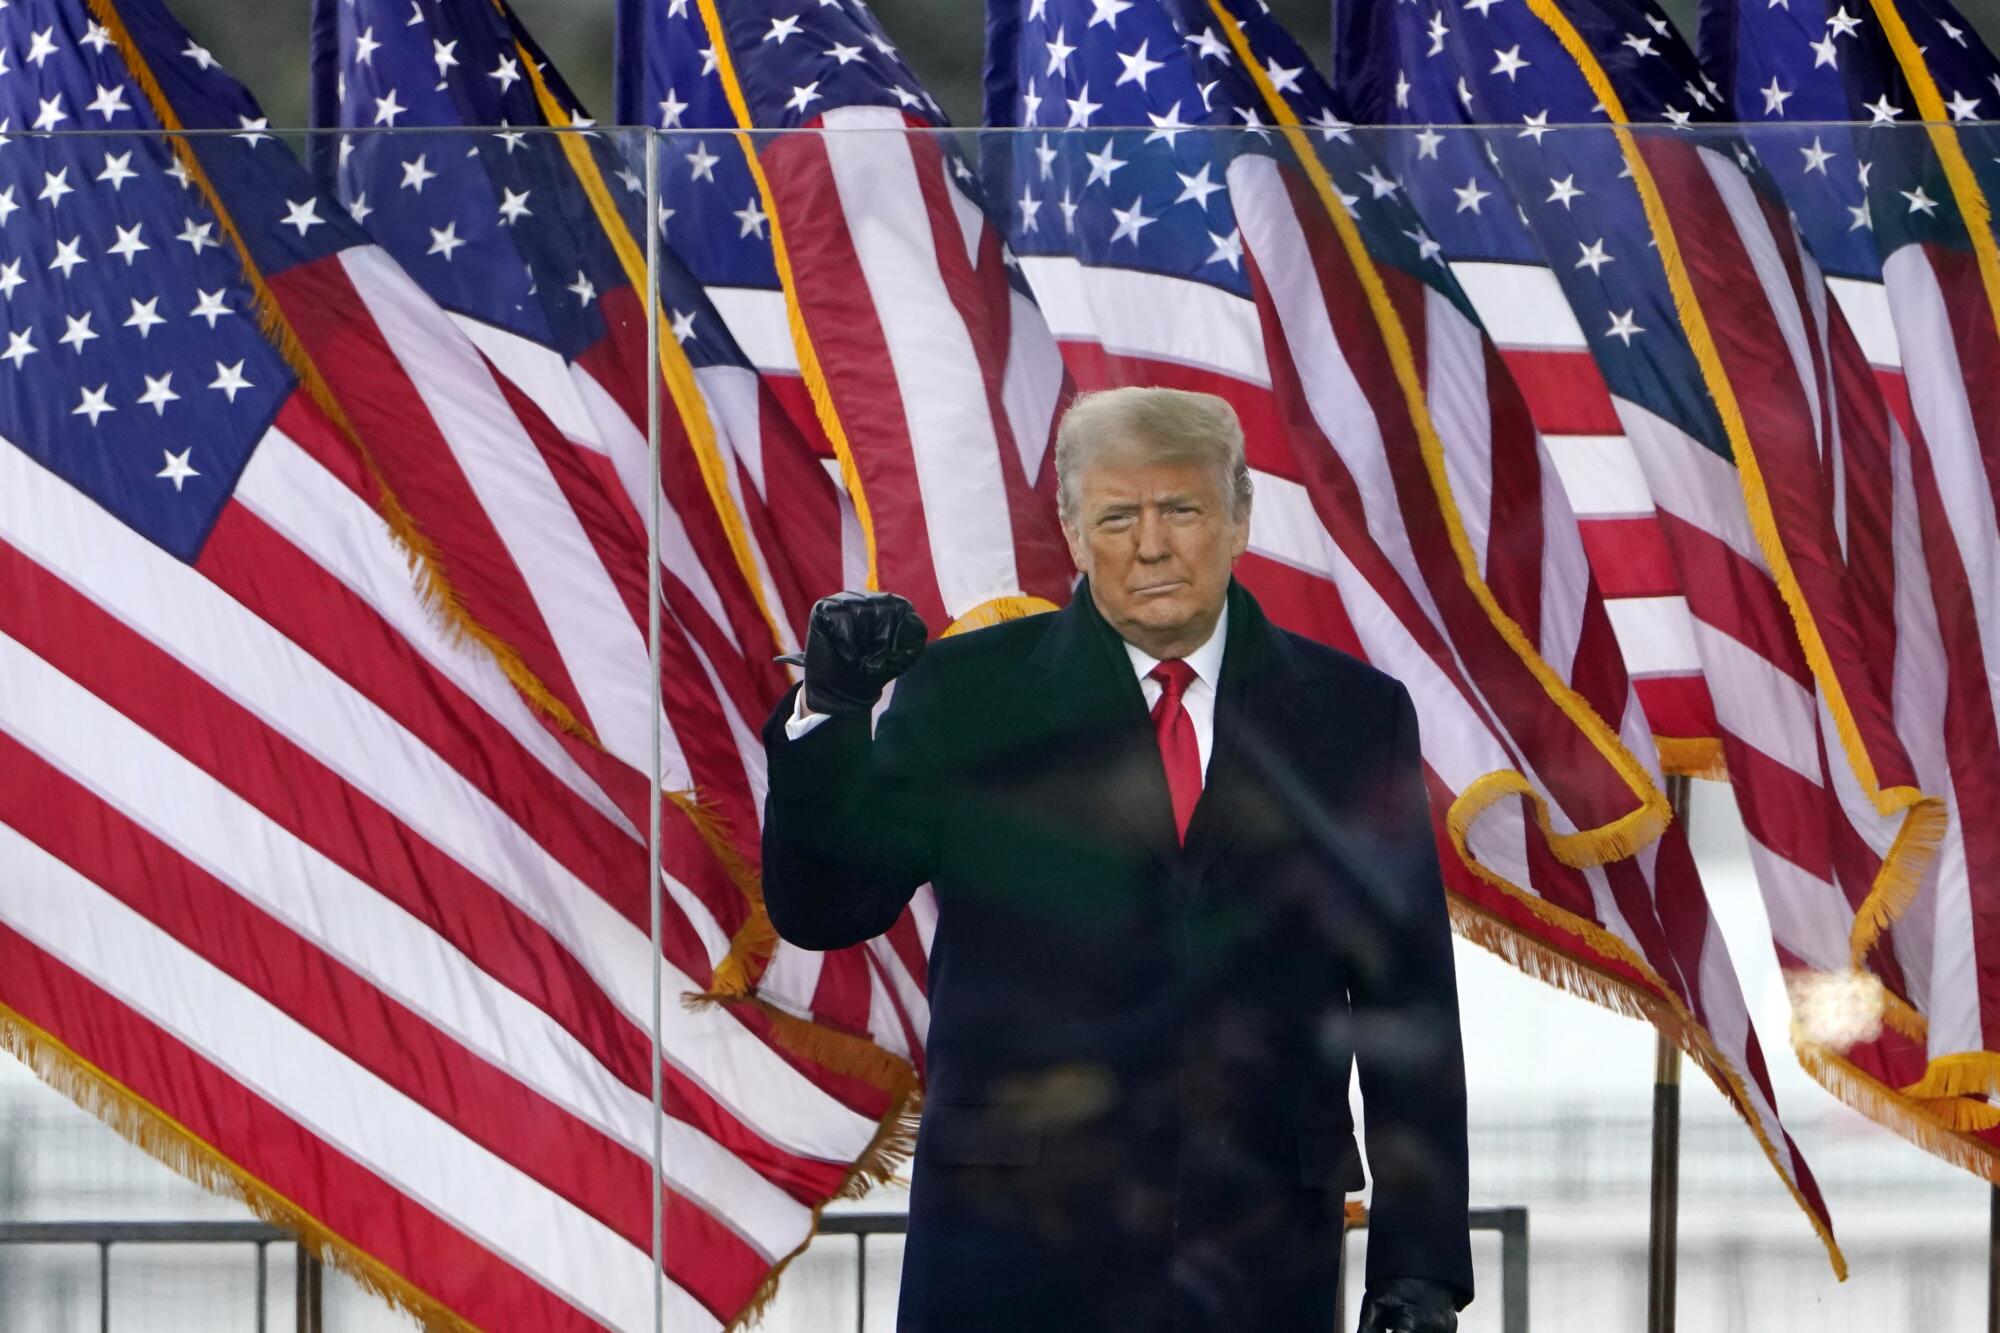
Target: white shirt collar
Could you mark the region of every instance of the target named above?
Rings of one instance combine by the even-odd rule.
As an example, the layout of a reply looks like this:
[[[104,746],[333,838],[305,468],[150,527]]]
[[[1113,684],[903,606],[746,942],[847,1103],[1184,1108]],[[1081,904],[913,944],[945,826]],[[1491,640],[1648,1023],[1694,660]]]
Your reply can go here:
[[[1217,688],[1226,639],[1228,610],[1226,600],[1212,632],[1204,643],[1187,655],[1185,659],[1195,672],[1198,681],[1213,690]],[[1128,641],[1121,640],[1137,676],[1143,681],[1161,660],[1147,654]]]

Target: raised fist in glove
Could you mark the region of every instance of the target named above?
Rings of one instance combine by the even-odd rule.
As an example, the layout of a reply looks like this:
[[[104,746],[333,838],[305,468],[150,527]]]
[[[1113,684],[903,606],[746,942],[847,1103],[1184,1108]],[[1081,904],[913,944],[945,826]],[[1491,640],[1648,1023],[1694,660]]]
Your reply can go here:
[[[845,591],[818,600],[811,613],[804,661],[806,707],[811,711],[831,715],[867,714],[873,708],[887,684],[911,668],[924,649],[928,630],[910,602],[894,593]]]
[[[1453,1289],[1445,1284],[1427,1279],[1394,1278],[1369,1291],[1364,1300],[1358,1333],[1455,1333],[1457,1304]]]

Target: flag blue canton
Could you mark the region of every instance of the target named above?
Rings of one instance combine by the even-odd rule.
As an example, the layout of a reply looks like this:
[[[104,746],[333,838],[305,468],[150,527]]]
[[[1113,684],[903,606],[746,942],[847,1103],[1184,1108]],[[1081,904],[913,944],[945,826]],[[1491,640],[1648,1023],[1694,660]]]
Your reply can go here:
[[[351,212],[447,307],[542,344],[573,361],[607,334],[601,298],[629,285],[628,274],[544,108],[526,66],[530,61],[568,124],[578,129],[634,247],[645,249],[644,142],[636,135],[621,143],[592,129],[592,119],[513,16],[484,0],[323,0],[315,36],[315,93],[322,119],[356,131],[316,145],[319,165]],[[747,364],[699,284],[669,248],[660,253],[656,277],[670,331],[695,367]],[[665,236],[673,213],[662,200],[654,218]]]
[[[547,123],[511,23],[492,4],[428,0],[347,0],[322,7],[315,75],[320,98],[333,94],[333,119],[352,131],[317,147],[321,173],[331,175],[342,200],[443,305],[557,350],[572,360],[604,336],[600,294],[627,281],[558,138],[541,131]],[[606,185],[622,199],[641,246],[644,178],[598,138],[592,139]],[[587,127],[592,123],[546,68],[542,76],[570,122]],[[455,134],[447,130],[488,126],[492,131]]]
[[[1012,244],[1023,254],[1073,254],[1089,262],[1190,278],[1248,296],[1243,247],[1224,179],[1230,162],[1241,152],[1290,159],[1288,140],[1274,131],[1264,95],[1203,0],[997,0],[989,6],[988,123],[1064,132],[1013,135],[1006,187]],[[1332,91],[1283,27],[1254,1],[1228,6],[1265,78],[1303,124],[1376,261],[1396,265],[1459,300],[1458,290],[1439,260],[1438,247],[1360,138],[1336,110]]]
[[[1731,86],[1750,141],[1777,182],[1819,262],[1841,277],[1880,280],[1882,257],[1904,244],[1927,241],[1964,246],[1964,223],[1917,111],[1916,100],[1872,8],[1859,1],[1829,5],[1820,0],[1788,0],[1785,6],[1708,0],[1700,18],[1703,54]],[[2000,64],[1961,15],[1941,0],[1904,0],[1897,7],[1925,62],[1982,186],[1989,194],[2000,181],[2000,135],[1978,122],[2000,116]]]
[[[1385,5],[1366,48],[1344,41],[1343,72],[1375,99],[1356,113],[1425,128],[1400,134],[1398,188],[1406,188],[1451,260],[1503,259],[1545,262],[1557,277],[1614,395],[1644,406],[1710,447],[1726,453],[1725,437],[1692,351],[1680,335],[1673,297],[1622,149],[1589,82],[1553,32],[1518,0],[1473,0],[1469,3]],[[1618,0],[1569,1],[1561,6],[1599,59],[1632,120],[1662,122],[1633,129],[1634,135],[1667,135],[1751,162],[1739,142],[1700,127],[1727,119],[1727,103],[1662,12],[1649,5]]]
[[[621,118],[672,132],[659,141],[662,194],[670,213],[667,233],[688,270],[707,285],[778,289],[769,223],[734,129],[737,123],[723,88],[719,65],[697,0],[653,0],[625,20],[637,31],[621,42],[618,77]],[[753,0],[722,6],[724,31],[753,121],[761,130],[810,127],[829,111],[852,106],[892,106],[920,124],[946,126],[946,118],[866,7],[848,0]]]
[[[162,137],[123,133],[161,128],[112,37],[77,2],[14,0],[0,21],[0,167],[0,295],[7,347],[0,354],[0,434],[152,541],[181,559],[194,559],[251,454],[294,386],[288,368],[259,330],[249,282],[221,221],[209,207],[188,166]],[[263,172],[260,154],[287,152],[253,115],[236,141],[199,141],[202,167],[250,179]],[[245,233],[291,229],[302,243],[324,223],[311,190],[267,194],[263,215],[236,218]],[[164,87],[200,83],[216,70],[210,54],[181,35],[179,45],[146,52]],[[267,237],[265,254],[310,258],[317,237],[297,248]],[[130,28],[140,40],[174,35],[158,21],[133,21]]]

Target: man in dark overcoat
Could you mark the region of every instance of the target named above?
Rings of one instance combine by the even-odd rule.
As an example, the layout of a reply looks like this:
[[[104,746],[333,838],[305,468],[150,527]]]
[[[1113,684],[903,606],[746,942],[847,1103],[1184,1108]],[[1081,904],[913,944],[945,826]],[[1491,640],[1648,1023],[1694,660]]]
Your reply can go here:
[[[1350,1071],[1358,1067],[1372,1188],[1363,1333],[1449,1333],[1471,1293],[1463,1066],[1448,922],[1411,699],[1400,683],[1351,657],[1273,626],[1231,572],[1247,547],[1252,494],[1240,424],[1223,399],[1162,389],[1121,389],[1079,398],[1057,432],[1059,514],[1082,579],[1068,607],[931,643],[906,600],[885,593],[837,595],[814,608],[802,685],[767,724],[770,777],[764,838],[765,899],[780,935],[811,950],[850,946],[887,930],[921,884],[934,884],[938,911],[929,974],[928,1084],[914,1171],[898,1327],[917,1333],[1331,1332],[1336,1327],[1344,1198],[1366,1184],[1349,1105]],[[894,698],[871,729],[871,710],[896,676]]]

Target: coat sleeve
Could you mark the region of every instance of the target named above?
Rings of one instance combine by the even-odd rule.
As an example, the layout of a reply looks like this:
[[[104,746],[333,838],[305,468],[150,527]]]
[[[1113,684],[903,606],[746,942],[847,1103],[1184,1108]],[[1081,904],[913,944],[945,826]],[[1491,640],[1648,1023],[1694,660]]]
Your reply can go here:
[[[1450,927],[1422,766],[1417,719],[1407,690],[1397,685],[1393,697],[1394,720],[1377,781],[1378,929],[1372,932],[1372,956],[1353,960],[1349,984],[1369,1162],[1374,1178],[1367,1247],[1367,1281],[1371,1288],[1390,1278],[1424,1278],[1450,1284],[1465,1303],[1473,1294],[1469,1236],[1466,1090]]]
[[[769,915],[781,938],[806,949],[829,950],[859,943],[887,931],[919,886],[933,878],[946,791],[935,675],[926,657],[899,681],[871,739],[868,716],[831,717],[794,741],[785,737],[785,721],[793,714],[795,689],[786,695],[763,730],[770,776],[762,841],[764,892]]]

